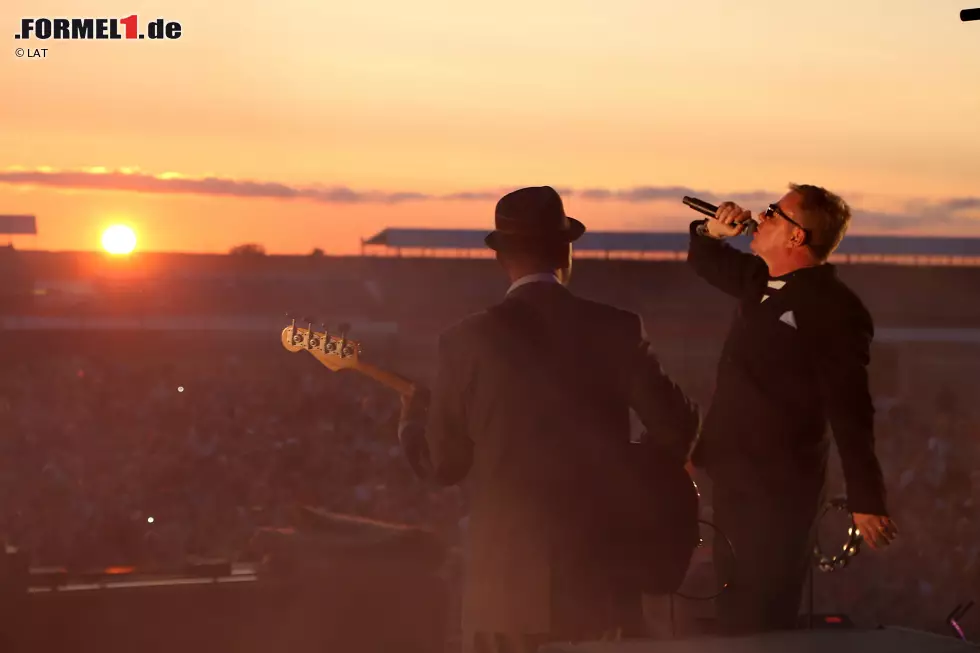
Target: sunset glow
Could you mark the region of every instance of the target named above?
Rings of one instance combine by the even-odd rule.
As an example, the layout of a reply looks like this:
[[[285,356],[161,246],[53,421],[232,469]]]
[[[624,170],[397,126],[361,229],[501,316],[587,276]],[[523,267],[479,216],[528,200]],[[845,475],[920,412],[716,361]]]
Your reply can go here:
[[[46,58],[0,57],[0,74],[7,88],[31,88],[31,101],[6,102],[0,122],[0,213],[37,215],[38,236],[14,242],[29,249],[92,248],[93,215],[139,215],[138,231],[154,235],[140,250],[223,252],[240,243],[262,243],[269,253],[358,252],[360,240],[388,227],[484,228],[492,224],[495,199],[518,186],[546,184],[569,190],[565,208],[593,230],[683,231],[690,217],[679,202],[686,189],[720,198],[752,195],[752,211],[781,196],[788,182],[821,184],[845,196],[857,211],[851,233],[980,235],[980,130],[974,128],[980,95],[980,24],[959,21],[960,0],[855,3],[843,0],[801,4],[772,0],[702,0],[692,3],[641,0],[454,3],[437,0],[337,4],[305,0],[235,4],[171,0],[164,13],[184,28],[179,40],[46,41]],[[0,20],[12,33],[24,16],[79,16],[79,3],[67,0],[5,0]],[[117,16],[121,5],[95,0],[84,4],[86,16]]]

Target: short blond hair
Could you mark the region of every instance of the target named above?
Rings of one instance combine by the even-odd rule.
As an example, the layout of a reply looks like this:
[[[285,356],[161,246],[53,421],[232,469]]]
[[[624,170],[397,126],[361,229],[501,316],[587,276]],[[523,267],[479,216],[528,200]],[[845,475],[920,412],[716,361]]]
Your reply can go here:
[[[843,239],[850,224],[851,210],[847,202],[837,195],[821,187],[811,185],[790,183],[789,188],[801,196],[802,222],[810,232],[809,246],[814,255],[822,262],[827,260]]]

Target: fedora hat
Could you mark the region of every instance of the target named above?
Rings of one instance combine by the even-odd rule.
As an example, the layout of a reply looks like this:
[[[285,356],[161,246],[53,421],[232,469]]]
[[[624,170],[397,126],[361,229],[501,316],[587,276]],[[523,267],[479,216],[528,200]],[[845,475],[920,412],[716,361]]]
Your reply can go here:
[[[585,226],[577,220],[566,215],[561,197],[554,189],[548,186],[523,188],[507,194],[498,201],[495,210],[495,230],[486,235],[485,242],[490,249],[497,250],[505,242],[551,241],[566,242],[573,242],[582,236],[586,230]]]

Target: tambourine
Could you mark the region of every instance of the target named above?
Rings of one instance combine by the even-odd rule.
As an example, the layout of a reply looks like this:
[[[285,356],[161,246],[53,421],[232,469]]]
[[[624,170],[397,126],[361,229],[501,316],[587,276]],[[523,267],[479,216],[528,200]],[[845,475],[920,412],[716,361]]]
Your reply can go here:
[[[834,510],[848,513],[851,518],[851,525],[847,532],[848,537],[839,554],[833,555],[828,555],[821,550],[818,537],[813,550],[816,567],[823,572],[832,572],[845,568],[853,557],[859,554],[863,538],[847,506],[846,498],[840,497],[828,502],[820,518],[821,521],[829,511]]]

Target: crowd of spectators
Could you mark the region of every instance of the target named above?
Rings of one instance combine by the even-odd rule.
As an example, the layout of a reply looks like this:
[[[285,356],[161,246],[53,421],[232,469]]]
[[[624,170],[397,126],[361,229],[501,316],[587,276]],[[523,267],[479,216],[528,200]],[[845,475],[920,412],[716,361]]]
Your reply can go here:
[[[400,457],[396,436],[397,395],[353,373],[331,373],[306,356],[293,356],[280,349],[264,359],[242,351],[194,351],[183,357],[148,341],[146,356],[84,352],[65,356],[29,355],[0,371],[0,535],[30,553],[33,564],[90,567],[137,563],[174,568],[187,556],[235,558],[259,526],[287,526],[292,506],[311,505],[340,513],[367,516],[387,521],[454,528],[459,505],[453,492],[430,494],[413,477]]]
[[[917,395],[879,407],[877,421],[877,447],[889,494],[889,509],[900,529],[899,538],[886,550],[872,551],[867,545],[845,570],[816,576],[817,611],[838,610],[865,624],[894,624],[953,635],[945,619],[958,604],[980,599],[980,511],[980,414],[958,396],[975,394],[973,386],[964,386],[965,393],[956,392],[951,386],[942,385],[931,395]],[[829,550],[846,542],[842,517],[827,517],[822,534],[822,547]],[[974,639],[980,639],[980,610],[973,608],[963,622]],[[839,471],[834,470],[838,489],[842,490]]]
[[[320,506],[330,511],[431,527],[456,545],[466,516],[460,491],[431,491],[416,481],[400,455],[395,434],[399,403],[393,392],[353,373],[331,373],[307,356],[293,356],[277,347],[258,354],[239,343],[211,346],[137,340],[135,347],[117,351],[103,345],[79,346],[62,353],[27,347],[4,351],[10,362],[0,369],[0,537],[29,552],[33,564],[88,568],[122,564],[174,567],[189,555],[235,559],[259,526],[288,526],[290,507],[300,504]],[[816,576],[816,611],[844,611],[862,625],[894,624],[949,633],[943,618],[959,602],[980,597],[980,535],[976,505],[980,492],[980,420],[948,387],[935,398],[883,405],[878,413],[878,447],[890,492],[890,508],[901,529],[899,541],[883,553],[862,552],[846,570]],[[832,548],[845,539],[840,527],[823,528],[824,548]],[[972,614],[966,625],[980,621]]]

